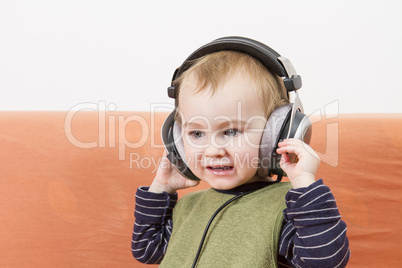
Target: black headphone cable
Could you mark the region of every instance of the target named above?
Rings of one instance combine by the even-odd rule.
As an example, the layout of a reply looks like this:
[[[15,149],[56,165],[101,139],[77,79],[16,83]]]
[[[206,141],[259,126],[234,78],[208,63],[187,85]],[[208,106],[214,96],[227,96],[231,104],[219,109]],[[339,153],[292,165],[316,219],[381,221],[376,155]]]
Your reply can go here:
[[[204,242],[210,226],[212,222],[219,212],[228,205],[234,201],[252,192],[253,191],[248,191],[250,192],[244,192],[237,195],[233,197],[227,201],[220,207],[217,209],[211,217],[205,229],[196,255],[194,261],[192,265],[192,268],[195,268],[197,262],[199,258]]]

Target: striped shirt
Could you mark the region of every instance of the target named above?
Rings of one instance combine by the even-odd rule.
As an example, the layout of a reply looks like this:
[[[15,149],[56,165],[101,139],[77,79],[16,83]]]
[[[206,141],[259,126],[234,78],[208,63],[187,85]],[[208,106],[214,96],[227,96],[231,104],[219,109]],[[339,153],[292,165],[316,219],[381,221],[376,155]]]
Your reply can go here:
[[[346,233],[347,228],[340,215],[333,195],[329,188],[323,184],[322,180],[318,180],[309,187],[289,190],[285,198],[287,207],[284,211],[284,223],[279,243],[278,262],[278,267],[345,267],[350,257],[349,243]],[[172,213],[177,200],[177,194],[159,193],[148,192],[148,187],[140,187],[137,191],[136,196],[135,219],[134,229],[132,237],[132,254],[139,261],[143,263],[156,264],[161,262],[165,254],[173,226],[172,219]],[[255,190],[265,187],[267,183],[258,182],[253,184],[244,185],[228,191],[219,191],[228,194],[237,194],[244,191]]]

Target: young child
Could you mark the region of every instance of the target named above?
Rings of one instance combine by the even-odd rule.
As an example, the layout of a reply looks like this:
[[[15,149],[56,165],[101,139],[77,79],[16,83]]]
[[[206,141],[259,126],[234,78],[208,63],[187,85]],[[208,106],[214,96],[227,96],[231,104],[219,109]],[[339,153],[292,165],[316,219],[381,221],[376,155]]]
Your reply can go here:
[[[174,82],[179,88],[177,100],[178,110],[176,122],[181,126],[185,160],[193,174],[210,185],[210,189],[187,194],[177,202],[177,190],[197,185],[198,181],[190,180],[180,175],[165,156],[150,187],[140,187],[136,194],[135,222],[132,243],[132,253],[137,260],[144,263],[161,263],[161,267],[344,267],[348,261],[350,253],[345,224],[342,220],[330,189],[320,180],[316,181],[315,177],[320,161],[311,147],[299,140],[287,139],[279,142],[277,152],[281,157],[280,165],[289,178],[290,183],[275,183],[272,178],[258,176],[259,143],[268,117],[274,109],[288,103],[286,91],[280,78],[269,71],[256,59],[244,53],[226,50],[208,54],[198,59]],[[232,197],[238,198],[219,212],[220,207]],[[290,161],[288,154],[295,154],[299,160],[295,163]],[[208,222],[214,213],[218,214],[207,229]]]

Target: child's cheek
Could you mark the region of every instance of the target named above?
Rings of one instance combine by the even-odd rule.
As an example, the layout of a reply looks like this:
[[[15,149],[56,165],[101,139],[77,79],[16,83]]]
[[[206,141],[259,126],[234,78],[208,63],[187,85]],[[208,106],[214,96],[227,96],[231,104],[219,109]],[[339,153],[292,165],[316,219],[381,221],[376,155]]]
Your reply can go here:
[[[261,137],[261,133],[246,132],[244,136],[244,146],[251,148],[253,148],[258,149],[260,145]]]
[[[190,144],[185,141],[184,142],[184,152],[186,160],[189,166],[191,165],[195,165],[197,161],[198,163],[202,157],[203,153],[202,145],[200,145]]]

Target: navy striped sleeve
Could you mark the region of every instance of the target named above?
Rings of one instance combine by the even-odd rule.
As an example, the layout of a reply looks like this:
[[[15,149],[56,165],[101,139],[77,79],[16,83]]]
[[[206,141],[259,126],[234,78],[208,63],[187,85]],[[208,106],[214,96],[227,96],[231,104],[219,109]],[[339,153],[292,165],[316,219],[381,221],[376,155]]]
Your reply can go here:
[[[346,225],[342,220],[333,195],[329,187],[325,186],[321,178],[307,188],[291,189],[286,196],[287,207],[284,211],[285,223],[282,232],[279,250],[279,254],[285,257],[293,267],[345,267],[350,257],[349,243],[346,233],[347,229]]]
[[[139,262],[151,264],[160,263],[166,251],[167,245],[171,235],[172,227],[172,211],[177,201],[177,194],[157,193],[148,192],[148,187],[139,187],[136,194],[135,217],[135,221],[132,239],[132,254]]]

